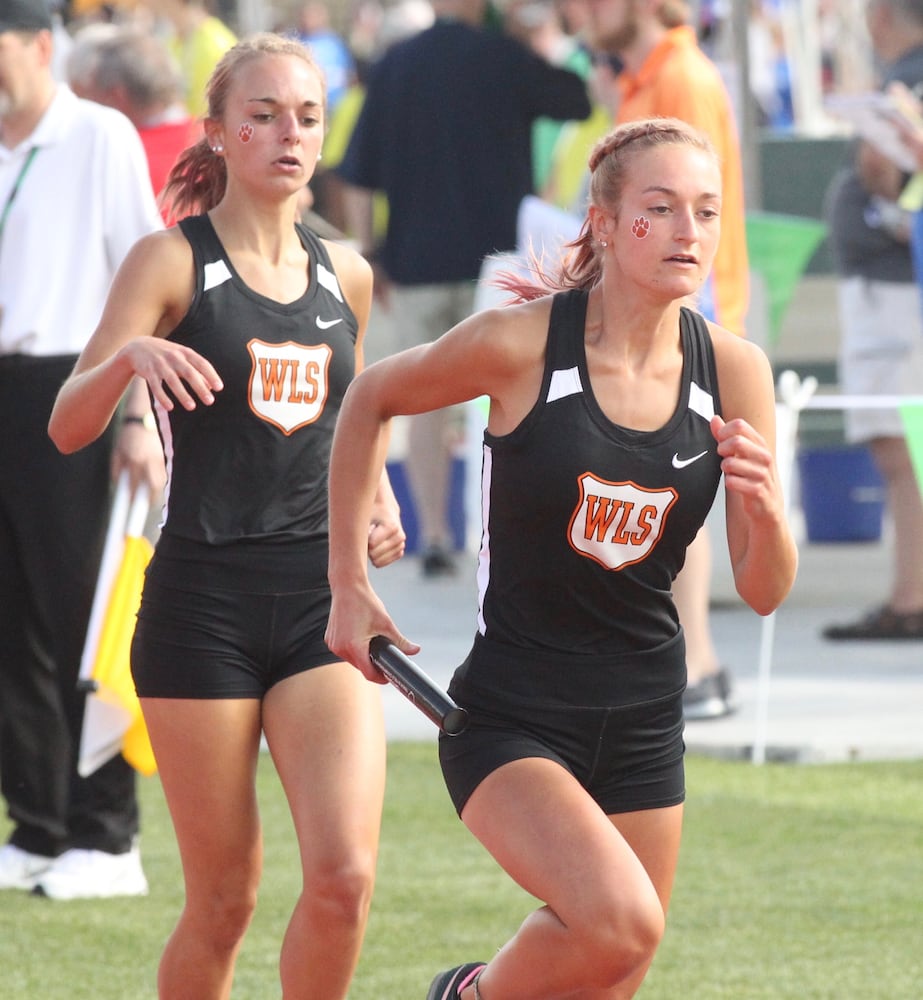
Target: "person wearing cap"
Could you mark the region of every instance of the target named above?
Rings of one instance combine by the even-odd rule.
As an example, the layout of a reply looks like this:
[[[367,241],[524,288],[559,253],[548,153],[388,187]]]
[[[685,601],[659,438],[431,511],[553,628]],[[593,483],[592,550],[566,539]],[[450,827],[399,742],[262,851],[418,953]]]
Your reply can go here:
[[[54,899],[143,894],[148,888],[137,847],[139,824],[134,771],[119,754],[86,778],[77,773],[77,760],[84,699],[76,684],[108,518],[112,473],[127,467],[134,487],[143,482],[159,490],[165,477],[159,439],[140,421],[149,410],[143,383],[131,389],[125,405],[128,423],[80,455],[61,457],[46,434],[55,395],[99,320],[114,271],[136,239],[162,226],[138,132],[122,113],[78,98],[54,77],[52,19],[43,0],[0,0],[0,424],[0,603],[5,621],[0,632],[0,787],[13,827],[8,843],[0,847],[0,890],[34,890]]]

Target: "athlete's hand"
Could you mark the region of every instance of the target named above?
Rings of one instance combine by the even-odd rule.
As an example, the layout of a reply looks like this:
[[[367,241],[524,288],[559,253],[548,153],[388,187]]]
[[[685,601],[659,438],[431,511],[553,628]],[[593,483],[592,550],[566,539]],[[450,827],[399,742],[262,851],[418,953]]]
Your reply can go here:
[[[374,567],[380,568],[395,561],[404,555],[406,543],[406,536],[400,520],[400,509],[386,476],[382,475],[386,488],[380,487],[372,507],[368,537],[368,556]]]
[[[386,636],[408,655],[419,653],[420,647],[402,636],[380,600],[368,584],[333,587],[331,608],[325,635],[325,643],[336,655],[355,666],[370,681],[380,684],[387,684],[387,679],[370,660],[369,653],[369,643],[373,637],[380,634]]]
[[[174,408],[174,401],[187,410],[194,410],[197,404],[211,405],[214,401],[214,394],[224,387],[218,374],[209,361],[190,348],[158,337],[146,336],[133,339],[120,350],[128,357],[134,372],[145,380],[156,402],[169,411]]]
[[[368,541],[368,551],[369,559],[376,568],[380,568],[398,560],[404,555],[406,543],[406,535],[399,521],[375,520],[370,525]]]
[[[773,455],[764,438],[744,419],[736,419],[726,422],[719,415],[715,415],[710,422],[711,431],[717,443],[727,490],[740,495],[745,513],[752,519],[777,519],[784,516],[784,502]]]

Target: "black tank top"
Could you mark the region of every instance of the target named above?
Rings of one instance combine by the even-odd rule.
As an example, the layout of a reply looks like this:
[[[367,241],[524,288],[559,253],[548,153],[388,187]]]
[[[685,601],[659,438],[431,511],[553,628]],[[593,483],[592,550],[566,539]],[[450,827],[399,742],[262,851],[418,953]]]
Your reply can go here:
[[[296,228],[309,258],[309,287],[297,301],[284,304],[262,296],[247,286],[236,272],[206,214],[181,220],[179,226],[193,249],[197,284],[189,311],[168,338],[195,350],[212,363],[225,384],[211,406],[198,405],[191,413],[178,406],[157,414],[165,449],[168,476],[162,536],[213,545],[251,541],[326,541],[327,528],[327,468],[334,426],[346,388],[354,375],[357,320],[342,294],[328,255],[318,236],[299,224]]]
[[[619,426],[607,419],[593,395],[586,362],[584,335],[587,293],[573,289],[556,295],[552,304],[544,374],[538,402],[514,432],[499,438],[485,431],[482,480],[486,524],[479,559],[479,631],[486,639],[509,645],[563,653],[606,654],[650,650],[676,637],[680,627],[671,594],[672,582],[684,562],[686,548],[701,527],[714,500],[720,477],[720,461],[708,422],[720,406],[712,345],[706,324],[698,314],[684,308],[679,319],[683,362],[678,404],[672,418],[660,429],[647,433]]]

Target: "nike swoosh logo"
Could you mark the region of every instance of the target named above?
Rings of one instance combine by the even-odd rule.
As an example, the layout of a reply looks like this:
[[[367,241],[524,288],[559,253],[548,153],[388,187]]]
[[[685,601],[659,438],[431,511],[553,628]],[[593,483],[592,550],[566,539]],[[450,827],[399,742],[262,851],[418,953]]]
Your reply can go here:
[[[324,330],[328,329],[338,323],[342,322],[342,317],[330,320],[323,320],[318,316],[316,319],[316,324],[319,329]]]
[[[708,453],[707,450],[687,459],[680,459],[677,452],[675,453],[672,459],[672,466],[676,469],[681,469],[693,463]]]

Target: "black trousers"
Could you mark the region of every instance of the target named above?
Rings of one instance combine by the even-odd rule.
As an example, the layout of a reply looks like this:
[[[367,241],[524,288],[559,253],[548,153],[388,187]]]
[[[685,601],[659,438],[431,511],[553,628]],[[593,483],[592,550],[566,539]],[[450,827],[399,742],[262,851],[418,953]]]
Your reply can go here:
[[[10,842],[33,853],[54,856],[73,846],[119,853],[128,850],[138,830],[135,772],[119,755],[86,779],[79,777],[76,768],[85,697],[77,691],[76,683],[110,508],[112,432],[74,455],[62,456],[47,436],[47,424],[57,391],[73,367],[75,357],[35,358],[14,355],[0,357],[0,788],[14,826]]]

